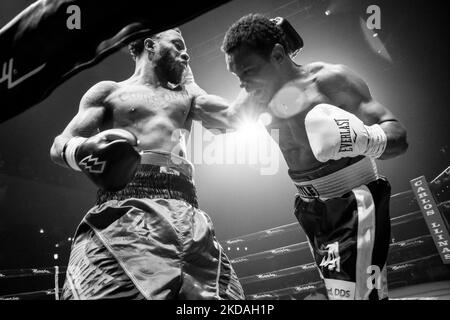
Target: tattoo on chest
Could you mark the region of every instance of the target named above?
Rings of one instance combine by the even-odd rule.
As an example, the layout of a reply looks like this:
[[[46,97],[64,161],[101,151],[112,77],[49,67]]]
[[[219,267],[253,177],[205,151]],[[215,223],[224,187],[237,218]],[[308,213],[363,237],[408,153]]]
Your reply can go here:
[[[173,103],[188,102],[190,98],[189,94],[186,90],[178,91],[171,91],[167,90],[165,91],[157,92],[153,92],[149,91],[143,92],[139,91],[135,92],[122,92],[117,95],[119,101],[127,103],[149,105],[165,105]]]

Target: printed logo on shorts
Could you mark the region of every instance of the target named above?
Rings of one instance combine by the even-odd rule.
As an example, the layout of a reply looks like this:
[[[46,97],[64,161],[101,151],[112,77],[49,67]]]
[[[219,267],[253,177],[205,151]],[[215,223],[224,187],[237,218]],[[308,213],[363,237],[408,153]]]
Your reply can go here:
[[[160,173],[162,173],[174,175],[179,176],[180,174],[180,172],[171,168],[167,167],[160,167]]]
[[[340,272],[340,265],[339,246],[339,242],[335,242],[330,244],[326,245],[325,249],[327,249],[327,254],[322,260],[319,266],[319,267],[328,268],[328,270],[333,271]]]
[[[353,282],[334,279],[325,278],[324,280],[327,291],[328,297],[331,300],[355,300],[355,292],[356,284]]]
[[[297,185],[297,188],[301,197],[308,198],[315,198],[319,197],[319,193],[318,192],[313,185]]]
[[[85,300],[97,296],[101,296],[105,289],[114,279],[111,275],[107,274],[91,262],[89,257],[86,254],[87,250],[88,240],[83,240],[73,247],[70,258],[66,274],[66,278],[72,295],[77,299]]]

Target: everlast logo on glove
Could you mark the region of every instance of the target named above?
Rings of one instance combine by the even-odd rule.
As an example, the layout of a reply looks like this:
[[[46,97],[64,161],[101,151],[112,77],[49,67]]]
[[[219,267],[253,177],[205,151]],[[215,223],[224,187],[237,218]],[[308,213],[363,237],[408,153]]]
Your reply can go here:
[[[334,119],[339,129],[340,136],[341,142],[338,152],[352,152],[353,148],[352,139],[350,131],[349,119]],[[356,136],[355,139],[356,141]]]
[[[378,123],[367,127],[358,117],[351,113],[332,105],[324,104],[319,104],[309,111],[305,117],[305,127],[311,149],[316,159],[321,162],[326,162],[330,160],[338,160],[344,157],[354,157],[363,155],[374,158],[379,158],[383,153],[386,147],[387,141],[387,136]]]

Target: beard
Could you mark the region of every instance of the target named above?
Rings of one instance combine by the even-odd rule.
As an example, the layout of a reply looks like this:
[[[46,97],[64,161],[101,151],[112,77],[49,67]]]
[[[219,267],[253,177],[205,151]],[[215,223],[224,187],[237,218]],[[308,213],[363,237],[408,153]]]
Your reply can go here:
[[[167,79],[167,81],[173,84],[179,84],[182,82],[184,71],[185,69],[183,65],[176,61],[176,59],[172,56],[168,50],[167,51],[161,52],[161,56],[158,60],[156,69],[161,79]]]

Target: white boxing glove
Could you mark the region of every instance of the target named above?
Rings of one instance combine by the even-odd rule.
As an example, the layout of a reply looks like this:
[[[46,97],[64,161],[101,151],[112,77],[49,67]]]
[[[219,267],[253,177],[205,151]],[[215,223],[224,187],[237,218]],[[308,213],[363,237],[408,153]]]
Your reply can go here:
[[[305,125],[306,131],[312,151],[317,160],[321,162],[326,162],[330,160],[337,160],[346,157],[355,157],[361,155],[377,158],[381,156],[386,148],[387,140],[387,136],[381,127],[377,124],[371,126],[367,126],[355,115],[335,106],[327,104],[319,104],[306,114],[305,121]]]

